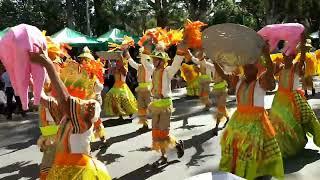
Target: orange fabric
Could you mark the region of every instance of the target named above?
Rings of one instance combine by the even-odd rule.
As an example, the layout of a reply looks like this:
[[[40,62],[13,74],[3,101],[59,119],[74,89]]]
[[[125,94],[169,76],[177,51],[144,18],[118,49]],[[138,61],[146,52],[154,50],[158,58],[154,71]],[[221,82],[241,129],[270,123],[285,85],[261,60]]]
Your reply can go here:
[[[234,154],[233,152],[232,167],[232,172],[230,173],[235,173],[236,169],[236,166],[239,152],[238,149],[238,140],[236,139],[234,139],[233,144],[232,143]]]
[[[138,77],[138,82],[141,83],[147,82],[146,81],[146,71],[143,65],[139,65],[138,70],[138,75],[137,79]]]
[[[154,140],[164,140],[169,138],[169,130],[162,130],[156,129],[152,129],[152,136]]]
[[[48,172],[43,173],[45,172],[40,172],[40,178],[39,176],[40,180],[46,180],[48,173]]]
[[[94,124],[94,129],[96,129],[100,127],[100,124],[102,124],[102,121],[100,117],[98,120],[98,122],[97,120]]]
[[[290,87],[285,88],[287,87],[283,87],[281,80],[283,80],[283,71],[280,72],[280,76],[279,80],[280,78],[279,85],[279,89],[289,89],[287,90],[292,91],[293,87],[294,75],[294,66],[292,66],[290,70],[289,78],[288,82],[289,80],[288,84],[289,82],[288,86]]]
[[[226,114],[227,112],[226,106],[219,106],[218,104],[217,110],[219,113],[223,113]]]
[[[138,110],[138,115],[143,116],[147,114],[147,110],[143,108],[139,109]]]
[[[274,129],[269,119],[268,115],[266,111],[264,111],[263,116],[261,120],[266,133],[270,136],[268,137],[274,137],[275,135],[276,134]]]
[[[116,80],[114,84],[114,87],[119,88],[125,83],[126,82],[124,82],[120,80]]]
[[[57,153],[56,155],[54,164],[60,166],[84,166],[88,165],[91,161],[91,157],[90,157],[87,155],[83,154],[79,154],[63,153]]]
[[[39,111],[40,116],[41,126],[43,127],[48,125],[48,123],[46,117],[46,111],[44,106],[41,106],[39,110],[40,112]]]
[[[266,133],[271,137],[275,136],[275,131],[269,119],[266,111],[265,111],[264,107],[245,106],[240,105],[238,105],[237,110],[239,113],[256,114],[262,113],[263,114],[261,119],[263,126],[263,127]]]
[[[248,97],[245,98],[248,98],[248,103],[250,103],[246,105],[250,106],[253,106],[254,104],[254,93],[255,85],[257,81],[253,81],[255,82],[251,82],[248,87],[249,89]],[[237,97],[238,105],[242,105],[243,103],[242,101],[241,103],[241,98],[239,97],[244,96],[246,95],[244,94],[242,94],[245,89],[244,85],[246,84],[243,80],[240,85],[237,93]]]
[[[264,107],[251,106],[247,105],[237,105],[237,110],[241,113],[261,113],[265,111]]]
[[[160,98],[163,97],[162,90],[162,83],[163,83],[162,81],[164,69],[158,69],[160,70],[156,70],[153,72],[152,81],[152,90],[151,90],[154,97]],[[160,75],[157,74],[158,71],[160,71]],[[158,89],[155,89],[156,88]]]
[[[199,95],[202,97],[208,97],[209,95],[209,93],[207,92],[203,92]]]
[[[284,89],[280,88],[278,90],[279,93],[282,93],[282,95],[287,97],[289,98],[294,108],[294,112],[296,118],[297,116],[299,120],[300,118],[299,119],[300,115],[300,111],[298,105],[296,104],[294,92],[287,90],[289,89]],[[304,97],[304,92],[301,90],[296,90],[297,94],[298,93]],[[281,97],[281,94],[279,94],[280,95]]]

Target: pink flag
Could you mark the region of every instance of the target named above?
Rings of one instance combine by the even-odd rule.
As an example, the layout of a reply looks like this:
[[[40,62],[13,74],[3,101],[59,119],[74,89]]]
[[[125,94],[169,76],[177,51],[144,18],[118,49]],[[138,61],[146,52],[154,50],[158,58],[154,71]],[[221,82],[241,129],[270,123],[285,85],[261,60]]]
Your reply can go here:
[[[287,55],[295,55],[296,53],[296,47],[300,41],[300,37],[301,33],[303,33],[305,28],[302,24],[296,23],[287,23],[285,24],[278,24],[268,25],[263,28],[259,31],[258,32],[264,39],[269,41],[270,48],[270,52],[271,51],[275,50],[280,40],[282,40],[287,41],[287,42],[283,50],[283,52]]]
[[[45,77],[45,72],[44,68],[39,65],[33,64],[30,62],[29,52],[39,52],[39,49],[35,45],[41,47],[46,51],[46,40],[39,29],[33,26],[24,24],[21,24],[11,28],[0,41],[0,58],[2,62],[7,70],[9,74],[11,82],[16,94],[20,97],[23,109],[27,111],[29,100],[28,96],[29,84],[31,77],[33,81],[34,102],[37,106],[40,101],[40,97]]]

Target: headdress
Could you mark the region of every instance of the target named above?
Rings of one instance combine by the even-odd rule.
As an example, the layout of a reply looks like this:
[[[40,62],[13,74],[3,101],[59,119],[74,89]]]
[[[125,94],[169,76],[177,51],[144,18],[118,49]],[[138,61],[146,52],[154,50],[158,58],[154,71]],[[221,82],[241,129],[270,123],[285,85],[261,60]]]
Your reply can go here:
[[[83,53],[78,56],[80,58],[87,58],[91,60],[95,60],[95,59],[91,53],[90,49],[86,46],[86,47],[83,48]]]

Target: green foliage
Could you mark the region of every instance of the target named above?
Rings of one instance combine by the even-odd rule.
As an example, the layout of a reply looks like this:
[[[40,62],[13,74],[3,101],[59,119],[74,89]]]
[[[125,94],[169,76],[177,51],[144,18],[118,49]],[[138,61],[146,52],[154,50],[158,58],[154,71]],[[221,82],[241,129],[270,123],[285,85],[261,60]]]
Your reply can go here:
[[[168,26],[172,28],[181,28],[187,18],[194,20],[202,20],[210,25],[228,22],[243,24],[257,30],[268,24],[290,22],[299,22],[305,24],[310,32],[318,30],[320,25],[320,0],[244,0],[240,3],[235,3],[234,0],[90,0],[89,3],[91,30],[95,36],[99,36],[112,28],[119,28],[138,35],[142,34],[144,30],[157,26]],[[86,1],[82,0],[0,0],[0,30],[12,26],[22,23],[31,24],[48,31],[48,34],[52,34],[67,26],[83,33],[87,33]]]

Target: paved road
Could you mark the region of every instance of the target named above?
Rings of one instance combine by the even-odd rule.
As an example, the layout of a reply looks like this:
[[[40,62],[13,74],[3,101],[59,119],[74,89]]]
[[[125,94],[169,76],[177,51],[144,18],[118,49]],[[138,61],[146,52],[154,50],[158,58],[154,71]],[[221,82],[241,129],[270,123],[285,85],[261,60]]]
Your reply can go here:
[[[202,108],[197,99],[187,99],[182,97],[185,91],[181,90],[175,93],[175,99],[174,104],[175,110],[171,125],[172,133],[178,138],[184,140],[185,144],[185,153],[184,157],[178,160],[174,151],[169,153],[169,159],[170,163],[166,166],[156,170],[151,168],[150,164],[156,161],[160,155],[150,150],[151,140],[151,132],[140,135],[135,132],[138,128],[137,119],[132,122],[110,127],[106,127],[106,131],[109,138],[105,148],[94,151],[93,154],[100,160],[106,164],[109,171],[113,178],[122,180],[149,179],[155,180],[174,179],[179,180],[202,173],[217,171],[220,157],[220,148],[219,144],[220,136],[216,137],[212,137],[212,129],[215,123],[211,117],[216,108],[212,108],[209,112],[203,112]],[[19,117],[14,117],[13,121],[7,122],[2,116],[0,119],[0,179],[37,179],[39,170],[38,165],[41,159],[41,154],[35,144],[39,133],[37,126],[37,114],[33,113],[24,120]],[[319,149],[313,145],[312,140],[306,145],[306,150],[296,157],[285,162],[286,179],[294,180],[311,179],[319,179],[320,175],[320,158]],[[320,103],[319,96],[308,100],[319,116],[320,114]],[[230,111],[234,111],[235,105],[235,97],[229,97],[228,104]],[[273,96],[271,95],[266,97],[266,108],[270,107]],[[105,120],[105,124],[110,124],[115,121]]]

